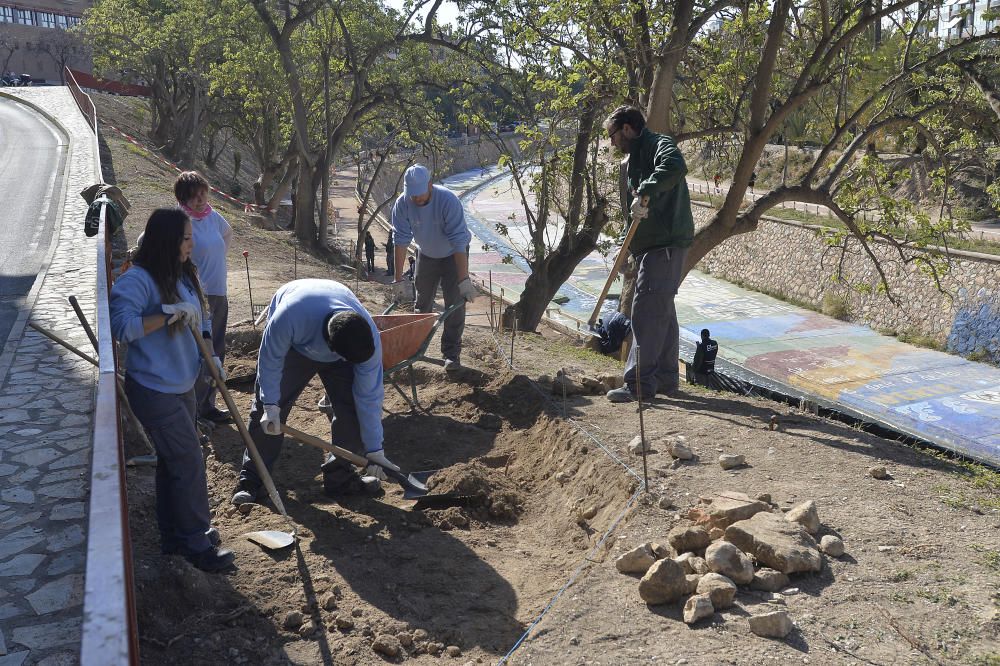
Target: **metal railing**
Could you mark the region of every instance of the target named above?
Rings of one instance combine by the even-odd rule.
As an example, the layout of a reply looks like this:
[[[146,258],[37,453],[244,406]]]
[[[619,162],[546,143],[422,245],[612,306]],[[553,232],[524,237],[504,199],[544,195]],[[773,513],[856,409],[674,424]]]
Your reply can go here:
[[[68,67],[64,67],[64,75],[66,83],[83,116],[87,119],[89,125],[94,132],[96,137],[98,130],[96,108],[92,100],[81,88],[72,72]],[[97,155],[98,165],[98,176],[100,177],[100,160],[98,151]]]
[[[95,401],[87,543],[80,663],[84,666],[121,666],[138,663],[138,639],[134,592],[131,545],[128,523],[126,481],[118,396],[116,388],[118,361],[110,327],[109,298],[112,280],[110,236],[106,225],[106,205],[101,208],[96,257],[96,330],[98,339],[99,371]],[[102,182],[96,108],[90,97],[80,87],[67,68],[66,75],[67,86],[94,133],[95,181]]]

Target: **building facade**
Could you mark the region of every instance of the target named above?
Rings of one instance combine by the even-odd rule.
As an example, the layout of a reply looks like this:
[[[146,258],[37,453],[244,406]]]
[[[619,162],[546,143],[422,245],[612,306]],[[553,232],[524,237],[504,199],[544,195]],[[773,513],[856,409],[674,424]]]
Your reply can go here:
[[[84,12],[92,5],[92,0],[27,0],[23,2],[0,1],[0,71],[30,75],[36,82],[61,83],[63,66],[89,72],[91,68],[91,59],[88,51],[79,38],[66,30],[80,23]]]

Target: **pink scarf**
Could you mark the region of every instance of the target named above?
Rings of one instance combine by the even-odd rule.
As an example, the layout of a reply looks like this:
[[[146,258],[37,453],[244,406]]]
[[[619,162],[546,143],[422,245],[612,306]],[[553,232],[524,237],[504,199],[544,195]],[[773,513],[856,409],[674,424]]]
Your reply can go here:
[[[179,203],[180,208],[193,220],[200,221],[212,214],[213,210],[212,205],[206,202],[205,208],[197,212],[193,210],[185,204]]]

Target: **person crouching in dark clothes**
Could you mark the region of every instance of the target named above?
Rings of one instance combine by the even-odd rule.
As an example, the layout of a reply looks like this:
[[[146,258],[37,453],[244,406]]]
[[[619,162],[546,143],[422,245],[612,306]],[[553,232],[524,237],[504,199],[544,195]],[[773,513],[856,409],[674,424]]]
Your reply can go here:
[[[718,350],[718,343],[710,338],[710,329],[701,329],[701,341],[697,343],[696,350],[692,364],[688,368],[688,382],[697,384],[712,388],[717,388],[717,381],[715,375],[715,362]]]

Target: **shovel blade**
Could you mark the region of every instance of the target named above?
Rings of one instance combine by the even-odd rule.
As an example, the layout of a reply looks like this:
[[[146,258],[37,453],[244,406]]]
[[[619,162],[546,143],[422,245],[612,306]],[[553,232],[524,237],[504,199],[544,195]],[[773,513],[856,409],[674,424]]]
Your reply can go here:
[[[389,468],[382,467],[388,477],[391,478],[402,486],[404,490],[404,497],[408,498],[426,495],[428,493],[428,489],[424,483],[419,479],[417,474],[409,474]]]
[[[295,536],[289,533],[271,530],[251,532],[247,534],[245,538],[269,550],[278,550],[292,545],[295,541]]]

